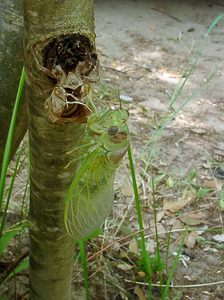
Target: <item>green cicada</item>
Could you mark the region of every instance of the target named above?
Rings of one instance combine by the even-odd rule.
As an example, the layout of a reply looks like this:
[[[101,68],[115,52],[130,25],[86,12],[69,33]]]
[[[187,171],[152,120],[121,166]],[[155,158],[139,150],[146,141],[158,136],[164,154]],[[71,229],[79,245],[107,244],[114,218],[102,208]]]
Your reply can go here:
[[[66,201],[65,210],[65,225],[68,232],[74,240],[79,240],[84,238],[99,228],[108,216],[112,208],[114,200],[114,193],[113,189],[115,173],[119,163],[127,151],[128,145],[128,128],[127,126],[128,112],[122,109],[115,110],[105,110],[101,112],[94,113],[88,118],[87,125],[87,131],[84,143],[80,148],[78,157],[82,157],[82,161],[71,184]]]

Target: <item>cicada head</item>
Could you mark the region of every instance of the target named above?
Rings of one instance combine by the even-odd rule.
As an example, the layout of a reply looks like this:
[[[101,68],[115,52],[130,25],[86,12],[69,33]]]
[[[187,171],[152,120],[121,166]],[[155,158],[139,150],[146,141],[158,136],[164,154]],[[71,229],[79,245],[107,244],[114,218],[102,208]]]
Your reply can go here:
[[[116,164],[122,159],[126,152],[129,144],[128,137],[128,127],[127,123],[128,117],[128,112],[123,109],[119,109],[115,110],[106,110],[101,113],[91,115],[88,120],[89,127],[89,134],[95,139],[97,144],[107,153],[107,157],[111,163]]]

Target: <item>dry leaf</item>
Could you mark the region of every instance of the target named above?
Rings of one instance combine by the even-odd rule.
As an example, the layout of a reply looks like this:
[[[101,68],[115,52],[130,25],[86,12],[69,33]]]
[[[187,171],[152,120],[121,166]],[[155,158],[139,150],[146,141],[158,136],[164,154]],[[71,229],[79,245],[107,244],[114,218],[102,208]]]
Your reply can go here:
[[[220,181],[216,179],[212,179],[212,180],[205,179],[203,182],[203,186],[205,187],[220,190],[218,191],[222,190],[222,185],[224,184]]]
[[[207,230],[209,226],[207,225],[203,225],[201,226],[198,228],[197,228],[196,232],[198,235],[202,235],[206,230],[207,232]]]
[[[197,240],[197,239],[199,235],[195,232],[193,231],[188,234],[184,244],[186,245],[188,249],[193,249],[195,247]]]
[[[132,102],[133,100],[133,98],[127,95],[120,95],[120,100],[124,101],[125,102]]]
[[[176,201],[166,200],[163,201],[163,208],[166,212],[166,210],[173,212],[177,212],[183,208],[188,204],[194,200],[195,200],[195,196],[192,193],[188,192],[190,193],[186,193],[185,197],[177,200]]]
[[[156,218],[157,222],[160,222],[163,218],[165,214],[165,212],[163,211],[159,211],[157,214]]]
[[[160,223],[157,223],[157,231],[159,234],[159,238],[165,238],[166,234],[166,230],[164,226]],[[156,229],[154,224],[153,223],[150,227],[152,231],[152,235],[153,233],[155,236],[156,232]]]
[[[185,224],[195,226],[195,225],[204,224],[209,224],[209,221],[207,221],[206,215],[201,213],[189,213],[179,217],[180,220]]]
[[[134,195],[133,194],[133,187],[130,185],[125,185],[127,186],[123,186],[121,189],[122,194],[127,197]]]
[[[139,253],[138,244],[136,240],[132,241],[131,241],[129,245],[129,252],[136,254],[138,254]]]
[[[140,300],[147,300],[141,288],[137,286],[136,286],[134,290],[134,292],[138,297]]]
[[[132,269],[134,267],[132,265],[125,263],[121,263],[116,266],[123,271],[128,271]]]
[[[172,229],[173,230],[182,229],[182,222],[181,224],[180,220],[176,219],[173,224]]]
[[[142,271],[139,271],[138,273],[139,277],[144,278],[146,275],[146,273]]]
[[[150,239],[148,239],[146,243],[146,248],[149,253],[154,253],[155,252],[156,244],[154,240]]]
[[[215,241],[220,243],[224,243],[224,234],[217,234],[212,237]]]
[[[193,128],[189,129],[191,130],[191,132],[198,134],[204,134],[208,131],[207,130],[206,128],[201,128],[197,127],[199,128]]]

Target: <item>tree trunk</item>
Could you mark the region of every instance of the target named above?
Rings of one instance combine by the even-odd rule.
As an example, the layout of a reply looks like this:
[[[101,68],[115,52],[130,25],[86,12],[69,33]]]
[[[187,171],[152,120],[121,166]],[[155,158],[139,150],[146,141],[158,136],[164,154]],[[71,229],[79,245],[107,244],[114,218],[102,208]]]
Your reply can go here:
[[[31,185],[30,208],[30,299],[53,300],[65,300],[70,299],[70,288],[73,263],[73,244],[66,232],[63,217],[67,193],[77,167],[77,162],[73,161],[77,154],[73,149],[81,144],[85,130],[85,123],[89,110],[87,106],[75,103],[74,99],[81,101],[88,101],[90,85],[88,79],[92,70],[96,70],[95,38],[94,29],[93,0],[72,0],[56,1],[42,0],[38,1],[24,0],[25,39],[24,44],[25,63],[27,78],[28,119],[30,146],[30,177]]]
[[[1,30],[0,53],[0,170],[1,167],[4,151],[7,136],[13,108],[16,95],[21,72],[23,67],[22,50],[23,26],[22,9],[22,5],[21,1],[15,0],[1,0],[0,7],[0,26]],[[24,94],[23,95],[17,119],[11,151],[11,157],[13,156],[18,147],[27,129],[27,111]]]

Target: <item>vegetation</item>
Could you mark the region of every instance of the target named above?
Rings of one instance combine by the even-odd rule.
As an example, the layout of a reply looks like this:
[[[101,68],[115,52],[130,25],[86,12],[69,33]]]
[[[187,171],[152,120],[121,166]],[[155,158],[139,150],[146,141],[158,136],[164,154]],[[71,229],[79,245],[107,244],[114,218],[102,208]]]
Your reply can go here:
[[[31,163],[25,154],[30,171],[31,181],[31,221],[27,222],[27,215],[22,213],[19,222],[9,227],[6,224],[9,205],[15,179],[22,164],[22,155],[25,150],[21,147],[17,152],[17,158],[9,167],[14,167],[10,182],[6,184],[16,118],[18,114],[18,105],[21,98],[25,75],[23,69],[16,99],[3,160],[0,181],[0,203],[2,207],[0,234],[0,258],[5,256],[12,245],[13,240],[17,240],[16,246],[21,248],[23,235],[27,238],[27,229],[29,225],[31,233],[30,259],[31,299],[70,299],[70,292],[71,270],[73,266],[73,245],[64,228],[64,213],[67,220],[69,211],[64,210],[65,197],[70,205],[71,197],[66,198],[69,192],[77,189],[77,174],[81,176],[91,168],[91,164],[102,155],[98,151],[96,156],[84,156],[80,169],[76,158],[80,158],[80,150],[83,145],[83,137],[86,128],[82,125],[72,124],[66,125],[66,129],[62,126],[50,122],[47,114],[42,112],[42,105],[45,99],[42,94],[41,89],[37,91],[32,88],[28,91],[31,95],[29,104],[31,115],[29,122],[30,134],[30,149]],[[199,58],[202,54],[203,46],[200,45],[198,55],[193,61],[183,80],[174,92],[167,112],[160,121],[155,132],[139,155],[133,160],[133,145],[129,146],[128,151],[129,170],[133,189],[139,230],[133,231],[122,224],[118,226],[112,241],[107,237],[106,247],[103,242],[106,237],[101,231],[95,232],[84,240],[79,241],[79,249],[82,266],[86,299],[91,299],[91,284],[88,278],[88,269],[94,269],[91,255],[93,247],[100,247],[99,252],[93,255],[99,255],[109,250],[115,242],[119,243],[120,250],[116,257],[112,257],[111,261],[116,261],[116,265],[103,263],[103,267],[108,269],[111,274],[114,269],[119,276],[121,271],[130,271],[131,276],[126,275],[127,279],[123,285],[112,275],[110,285],[116,286],[124,300],[134,298],[133,293],[129,291],[128,284],[134,285],[139,281],[147,287],[144,292],[148,299],[169,299],[169,292],[190,230],[189,226],[180,231],[179,244],[176,248],[175,258],[171,249],[172,230],[165,233],[166,243],[161,242],[158,226],[158,190],[163,189],[180,194],[183,201],[179,204],[183,206],[190,202],[185,201],[189,194],[194,196],[196,200],[200,201],[213,193],[214,189],[206,187],[197,182],[197,171],[191,170],[186,178],[175,178],[162,169],[154,170],[154,163],[158,142],[165,129],[187,104],[191,102],[196,92],[189,96],[177,109],[173,109],[185,85],[195,69]],[[144,179],[148,174],[153,174],[147,182],[151,192],[154,230],[155,250],[153,254],[149,253],[147,229],[144,224],[143,211],[145,207],[138,180],[138,174]],[[27,252],[22,252],[19,248],[19,254],[14,262],[9,264],[0,277],[0,285],[21,274],[29,267]],[[37,42],[29,41],[31,29],[27,34],[26,63],[28,72],[32,69],[29,64],[35,64],[29,50]],[[125,243],[131,239],[135,242],[136,248],[132,254],[122,253],[122,248],[126,252]],[[110,99],[117,93],[105,86],[100,90],[101,98],[106,97],[106,88]],[[204,37],[202,45],[207,37],[224,15],[220,15],[212,23]],[[66,178],[58,178],[64,169],[69,170]],[[27,74],[34,85],[36,69],[34,74]],[[25,0],[26,14],[32,5]],[[206,228],[208,232],[219,232],[218,228]],[[29,179],[27,179],[24,191],[24,200],[26,196]],[[214,74],[213,70],[205,82],[204,88]],[[116,235],[118,231],[125,236],[117,240]],[[141,295],[142,289],[135,288],[135,294]],[[177,206],[172,208],[176,215],[180,214]],[[40,75],[40,80],[46,81],[48,75],[43,79]],[[198,238],[198,243],[207,242]],[[76,142],[74,132],[78,132]],[[150,152],[146,149],[152,144]],[[94,40],[91,35],[90,39],[94,45]],[[101,264],[105,259],[101,256]],[[75,264],[76,269],[78,263],[76,259]],[[92,104],[88,103],[87,110]],[[73,170],[77,171],[75,176]],[[98,246],[100,240],[102,245]],[[46,83],[42,82],[44,87]]]

